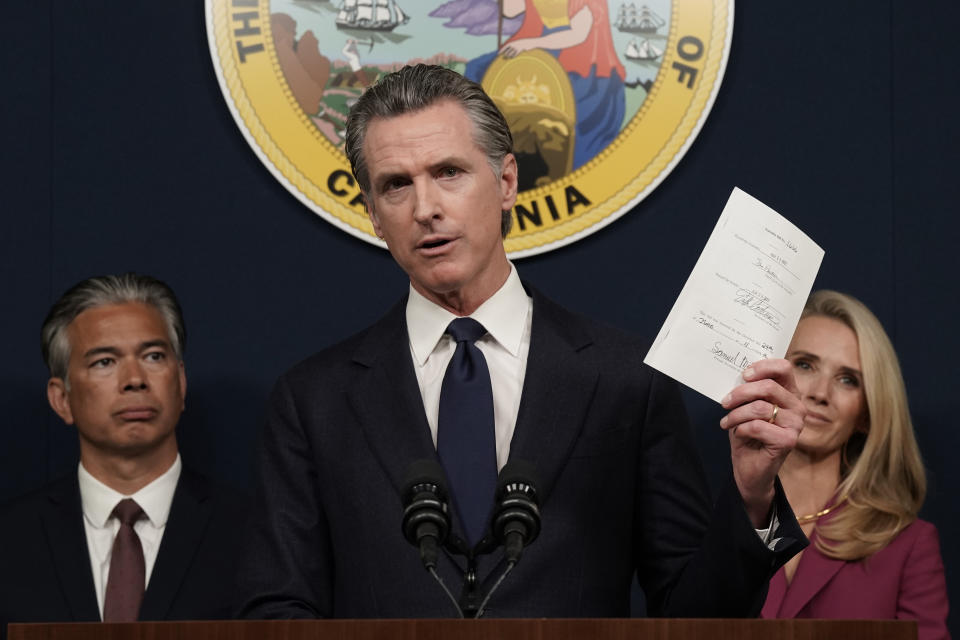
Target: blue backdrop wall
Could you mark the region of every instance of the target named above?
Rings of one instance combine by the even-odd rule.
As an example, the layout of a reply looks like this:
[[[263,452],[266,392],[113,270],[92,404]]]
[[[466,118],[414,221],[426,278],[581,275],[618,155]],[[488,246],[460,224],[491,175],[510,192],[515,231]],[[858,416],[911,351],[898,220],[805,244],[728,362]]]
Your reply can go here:
[[[201,2],[27,1],[5,3],[0,46],[0,208],[0,272],[5,293],[0,304],[0,335],[6,336],[0,376],[0,500],[22,493],[74,467],[76,435],[48,410],[44,393],[46,374],[39,353],[39,327],[51,302],[69,285],[89,275],[134,270],[168,280],[182,299],[188,327],[188,402],[179,430],[183,455],[225,482],[245,488],[263,404],[273,380],[292,363],[372,322],[405,291],[405,279],[385,252],[342,233],[307,210],[279,185],[250,150],[228,112],[210,62]],[[817,285],[848,291],[864,300],[884,322],[901,356],[916,426],[931,481],[924,516],[939,525],[951,594],[960,593],[960,509],[960,471],[952,458],[960,446],[955,420],[959,342],[951,321],[960,314],[956,277],[960,86],[955,36],[960,6],[949,0],[922,3],[864,0],[831,3],[743,0],[736,7],[733,45],[724,83],[705,128],[679,166],[653,194],[619,221],[572,246],[518,263],[522,276],[572,309],[653,338],[735,184],[787,215],[827,250]],[[691,392],[686,395],[711,478],[720,478],[729,464],[717,406]]]

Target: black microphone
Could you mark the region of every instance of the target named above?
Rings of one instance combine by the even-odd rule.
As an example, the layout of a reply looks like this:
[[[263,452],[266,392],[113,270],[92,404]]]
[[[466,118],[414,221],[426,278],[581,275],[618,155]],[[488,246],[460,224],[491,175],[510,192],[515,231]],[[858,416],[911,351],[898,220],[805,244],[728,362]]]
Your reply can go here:
[[[402,494],[404,508],[402,520],[402,531],[408,542],[419,548],[422,562],[428,570],[437,566],[439,548],[445,540],[450,530],[450,519],[448,514],[442,467],[438,462],[431,460],[417,460],[410,465]]]
[[[538,503],[536,474],[533,464],[518,460],[507,463],[501,471],[498,483],[496,504],[492,527],[494,536],[498,543],[503,544],[507,561],[516,565],[520,558],[524,547],[532,543],[540,533],[541,521]]]
[[[401,523],[404,536],[408,542],[419,548],[422,563],[441,587],[457,611],[458,617],[464,618],[463,610],[436,570],[440,547],[447,538],[450,528],[450,521],[446,500],[446,491],[443,481],[444,475],[441,465],[433,460],[417,460],[409,466],[402,493],[404,509]]]
[[[519,561],[524,547],[532,543],[540,533],[541,519],[538,505],[537,486],[535,467],[527,462],[518,460],[508,462],[501,471],[499,476],[492,527],[493,535],[496,541],[504,546],[504,552],[507,563],[504,570],[488,592],[477,611],[475,618],[482,617],[492,596]]]

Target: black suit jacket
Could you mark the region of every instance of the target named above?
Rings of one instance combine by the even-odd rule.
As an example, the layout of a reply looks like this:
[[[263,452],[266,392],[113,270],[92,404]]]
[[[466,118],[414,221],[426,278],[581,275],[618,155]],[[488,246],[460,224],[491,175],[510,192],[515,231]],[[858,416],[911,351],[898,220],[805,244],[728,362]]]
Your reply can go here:
[[[647,347],[635,338],[573,314],[534,292],[533,322],[527,372],[509,458],[533,462],[539,472],[543,531],[490,601],[487,614],[500,617],[629,616],[629,592],[635,574],[645,590],[651,615],[692,616],[744,616],[758,613],[769,577],[805,541],[781,493],[779,508],[785,524],[780,553],[767,550],[753,530],[731,479],[713,511],[677,385],[641,363]],[[405,301],[401,301],[386,317],[362,333],[299,364],[278,381],[271,400],[262,446],[256,513],[264,514],[253,525],[238,579],[242,615],[249,617],[428,617],[457,615],[455,609],[420,563],[418,554],[401,536],[401,488],[411,461],[436,457],[413,368],[405,322]],[[443,555],[437,571],[456,594],[462,584],[462,558]],[[488,586],[503,567],[501,550],[480,559],[478,577]]]
[[[8,622],[76,622],[100,620],[85,533],[77,474],[74,472],[38,491],[10,503],[0,511],[0,628],[5,635]],[[168,521],[140,611],[140,620],[226,619],[231,617],[231,595],[244,513],[239,497],[184,467],[177,484]]]

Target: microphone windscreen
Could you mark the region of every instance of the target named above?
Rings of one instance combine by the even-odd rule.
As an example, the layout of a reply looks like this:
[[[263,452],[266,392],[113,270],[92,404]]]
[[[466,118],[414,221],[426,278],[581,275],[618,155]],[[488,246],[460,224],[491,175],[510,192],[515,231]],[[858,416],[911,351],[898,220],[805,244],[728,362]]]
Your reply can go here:
[[[504,466],[499,475],[497,495],[502,495],[510,487],[514,485],[526,485],[533,489],[534,494],[536,494],[539,483],[535,465],[524,460],[511,460]]]
[[[441,465],[436,460],[422,459],[415,461],[409,465],[402,491],[404,504],[408,504],[413,498],[413,491],[415,487],[425,484],[435,485],[439,497],[443,500],[446,496],[444,480],[444,473]]]

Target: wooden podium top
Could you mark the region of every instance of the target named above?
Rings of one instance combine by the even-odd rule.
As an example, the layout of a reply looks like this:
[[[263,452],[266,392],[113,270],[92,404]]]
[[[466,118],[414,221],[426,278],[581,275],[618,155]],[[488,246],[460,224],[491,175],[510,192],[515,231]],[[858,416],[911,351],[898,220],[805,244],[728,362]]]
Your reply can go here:
[[[917,640],[917,626],[915,621],[847,620],[660,619],[547,619],[524,620],[345,620],[149,622],[122,624],[85,623],[53,624],[10,624],[8,640],[322,640],[534,640],[623,640],[641,638],[648,640],[831,640]]]

